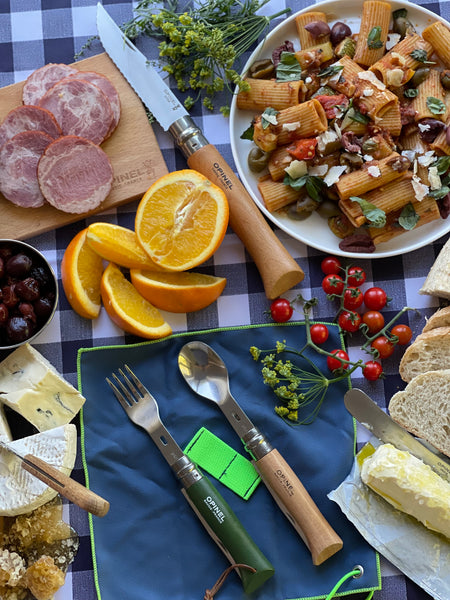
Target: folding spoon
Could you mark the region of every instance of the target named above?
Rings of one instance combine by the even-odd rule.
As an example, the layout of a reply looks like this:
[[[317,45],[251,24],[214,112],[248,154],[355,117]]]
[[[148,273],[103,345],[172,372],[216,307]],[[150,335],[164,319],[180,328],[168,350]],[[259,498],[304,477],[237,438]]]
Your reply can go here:
[[[217,404],[254,459],[253,463],[265,484],[280,508],[302,538],[311,553],[313,564],[318,566],[342,548],[343,542],[330,526],[297,476],[277,450],[273,448],[258,429],[252,423],[230,393],[228,371],[220,356],[208,345],[199,341],[192,341],[182,346],[178,358],[179,368],[188,385],[199,395]]]

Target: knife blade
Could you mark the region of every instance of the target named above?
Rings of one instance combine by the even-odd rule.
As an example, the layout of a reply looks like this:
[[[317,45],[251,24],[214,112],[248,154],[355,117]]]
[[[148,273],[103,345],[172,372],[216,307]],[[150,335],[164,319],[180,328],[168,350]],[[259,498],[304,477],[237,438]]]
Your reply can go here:
[[[387,414],[363,391],[355,388],[345,393],[344,400],[345,406],[352,416],[375,436],[385,443],[391,443],[399,449],[409,452],[428,465],[439,475],[445,480],[450,481],[450,463],[435,454],[427,448],[407,431],[398,424]]]
[[[270,299],[276,298],[304,279],[304,274],[301,268],[283,246],[233,171],[215,147],[211,145],[185,109],[148,60],[123,33],[99,2],[97,8],[97,28],[102,43],[107,53],[144,103],[158,121],[164,130],[168,130],[187,160],[189,167],[201,173],[223,190],[229,202],[231,227],[241,240],[254,260],[262,279],[266,295]]]
[[[23,455],[10,445],[0,440],[0,447],[15,455],[22,463],[22,468],[56,491],[62,496],[71,501],[78,506],[96,516],[102,517],[106,515],[109,510],[110,503],[78,482],[64,474],[41,459],[31,454]]]

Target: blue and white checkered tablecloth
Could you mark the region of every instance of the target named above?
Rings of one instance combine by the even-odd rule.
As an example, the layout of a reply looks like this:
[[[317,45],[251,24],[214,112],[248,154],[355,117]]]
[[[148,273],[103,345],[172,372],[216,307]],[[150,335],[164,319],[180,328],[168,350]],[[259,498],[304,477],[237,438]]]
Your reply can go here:
[[[0,87],[24,80],[33,70],[50,62],[72,63],[75,55],[90,37],[96,35],[96,0],[0,0]],[[229,229],[222,245],[207,264],[209,272],[227,278],[227,286],[222,296],[213,305],[198,313],[166,315],[174,331],[194,331],[217,327],[264,323],[269,319],[265,313],[269,306],[257,271],[239,239]],[[387,319],[405,306],[416,307],[421,313],[409,312],[406,317],[415,334],[419,333],[426,317],[433,313],[440,304],[437,298],[419,295],[418,291],[447,236],[422,249],[392,258],[358,261],[368,274],[368,284],[384,287],[392,299],[386,314]],[[82,319],[71,310],[60,287],[60,300],[57,312],[50,326],[33,344],[59,369],[72,384],[77,385],[76,360],[78,348],[134,342],[138,339],[127,336],[112,323],[104,311],[95,322]],[[80,550],[63,587],[56,595],[57,600],[93,600],[97,598],[93,576],[87,515],[73,505],[65,504],[65,514],[80,535]],[[335,317],[335,306],[326,299],[322,291],[320,263],[325,255],[277,231],[278,236],[305,272],[305,280],[285,296],[293,300],[300,290],[303,296],[320,298],[313,316],[321,321]],[[136,202],[123,207],[26,240],[42,251],[60,277],[60,264],[65,249],[74,235],[92,221],[105,220],[133,228]],[[430,597],[382,558],[383,589],[374,593],[374,600],[424,600]],[[384,408],[393,393],[404,385],[398,374],[399,352],[383,363],[388,377],[375,383],[369,383],[358,377],[353,377],[353,386],[365,389]],[[206,134],[210,142],[216,145],[228,161],[233,165],[227,120],[218,113],[212,113],[196,108],[192,114]],[[165,133],[155,124],[154,129],[169,170],[185,168],[186,162]],[[103,4],[119,25],[129,20],[137,3],[123,0],[104,0]],[[287,6],[294,12],[312,3],[305,0],[272,0],[264,10],[269,15]],[[450,1],[436,2],[425,0],[421,5],[446,18],[450,19]],[[83,57],[103,52],[103,48],[97,39]],[[350,341],[350,357],[356,360],[361,354],[358,343]],[[79,452],[74,476],[83,479]],[[0,223],[1,237],[7,237],[7,223]],[[362,443],[368,437],[359,428],[358,441]],[[152,44],[144,41],[144,50],[152,51]],[[294,313],[294,318],[302,319],[301,313]]]

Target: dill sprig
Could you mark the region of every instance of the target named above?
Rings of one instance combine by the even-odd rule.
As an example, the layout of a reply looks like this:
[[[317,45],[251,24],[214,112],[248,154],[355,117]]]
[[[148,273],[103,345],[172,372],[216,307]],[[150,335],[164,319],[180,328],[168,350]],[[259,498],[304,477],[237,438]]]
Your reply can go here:
[[[213,104],[212,98],[226,87],[231,93],[234,86],[245,89],[245,83],[234,68],[235,62],[259,37],[273,19],[289,12],[289,8],[270,16],[255,14],[270,0],[212,0],[194,6],[190,1],[181,9],[177,0],[165,0],[162,5],[158,0],[141,0],[135,10],[136,16],[122,27],[123,33],[133,40],[142,34],[160,40],[158,48],[163,70],[173,77],[180,92],[192,91],[195,95],[186,97],[184,104],[189,110],[201,97],[205,107],[212,110]],[[228,113],[229,107],[220,107],[224,114]]]

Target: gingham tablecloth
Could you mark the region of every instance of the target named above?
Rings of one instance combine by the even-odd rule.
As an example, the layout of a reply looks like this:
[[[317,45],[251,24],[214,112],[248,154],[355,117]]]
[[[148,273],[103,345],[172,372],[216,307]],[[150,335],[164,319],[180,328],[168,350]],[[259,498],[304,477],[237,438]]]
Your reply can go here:
[[[73,62],[75,55],[90,37],[96,35],[96,0],[0,0],[0,87],[24,80],[34,69],[50,62]],[[269,306],[258,273],[240,240],[229,230],[223,243],[208,264],[211,273],[226,277],[228,281],[223,295],[210,307],[195,314],[167,315],[174,331],[193,331],[216,327],[263,323],[268,321],[265,312]],[[385,314],[387,320],[406,305],[420,309],[420,316],[413,312],[407,313],[407,319],[415,334],[419,333],[426,317],[433,313],[439,305],[438,299],[419,295],[418,291],[447,236],[415,252],[386,259],[358,261],[368,272],[368,283],[385,288],[392,300]],[[57,312],[49,328],[33,343],[65,376],[75,386],[77,348],[133,342],[138,339],[127,336],[111,323],[104,310],[96,321],[90,322],[79,317],[70,309],[60,285],[60,300]],[[75,506],[66,504],[64,508],[66,516],[79,534],[81,543],[79,553],[67,577],[65,586],[56,595],[57,600],[93,600],[97,598],[94,586],[87,515]],[[321,289],[320,262],[325,256],[320,252],[292,239],[278,230],[279,237],[305,272],[305,280],[285,296],[293,300],[300,290],[304,297],[318,297],[320,302],[314,311],[314,318],[331,319],[335,316],[335,306],[327,300]],[[63,252],[74,235],[92,221],[106,220],[133,228],[136,202],[126,206],[26,240],[45,254],[59,276]],[[382,590],[374,593],[374,600],[422,600],[430,597],[382,558]],[[398,374],[399,351],[383,363],[387,378],[371,384],[361,378],[353,377],[353,386],[363,388],[383,407],[395,391],[404,385]],[[217,146],[229,162],[233,164],[230,146],[227,120],[220,115],[196,109],[192,114],[211,142]],[[186,162],[165,133],[156,124],[154,128],[169,170],[185,168]],[[129,1],[104,0],[103,4],[117,23],[124,23],[132,17],[133,3]],[[264,9],[265,14],[272,14],[288,5],[294,13],[312,3],[305,0],[273,0]],[[450,19],[450,2],[425,2],[421,5],[446,18]],[[99,41],[95,41],[82,58],[104,51]],[[353,360],[361,357],[360,346],[350,341],[349,353]],[[84,481],[79,452],[74,476]],[[0,223],[0,237],[8,237],[8,223]],[[359,428],[357,441],[362,444],[368,436]],[[150,53],[153,45],[144,43],[144,50]],[[294,313],[294,318],[301,319],[303,314]]]

